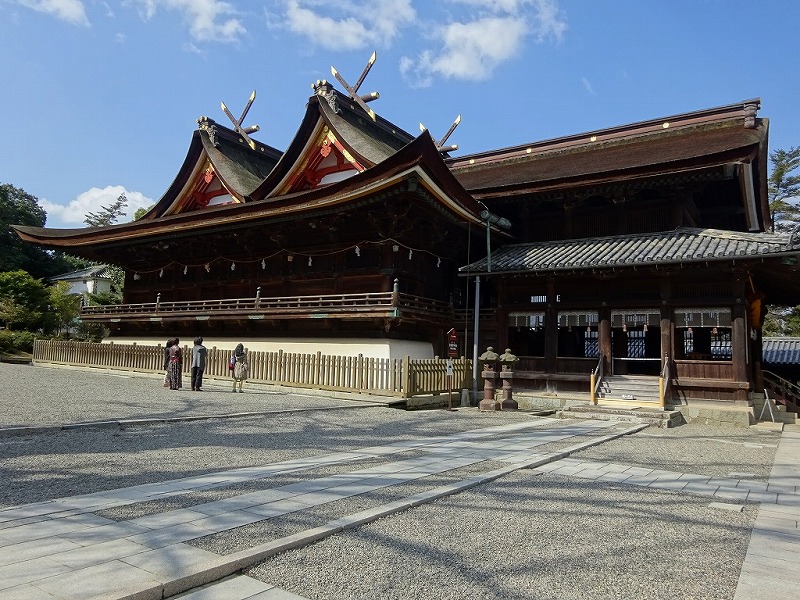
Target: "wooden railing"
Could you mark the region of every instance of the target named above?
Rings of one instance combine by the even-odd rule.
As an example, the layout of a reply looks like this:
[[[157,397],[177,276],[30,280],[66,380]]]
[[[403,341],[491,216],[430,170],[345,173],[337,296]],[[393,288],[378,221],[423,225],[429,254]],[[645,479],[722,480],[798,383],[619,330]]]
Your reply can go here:
[[[240,314],[289,314],[323,312],[327,314],[347,312],[352,313],[382,310],[401,309],[419,313],[428,313],[440,315],[449,315],[452,311],[447,303],[434,299],[422,298],[409,294],[389,292],[375,293],[281,297],[259,298],[261,297],[191,301],[160,301],[149,303],[140,303],[94,306],[87,306],[81,309],[81,318],[89,318],[140,315],[145,317],[212,314],[219,315],[226,312]]]
[[[666,400],[671,397],[671,388],[670,365],[669,355],[665,355],[664,362],[659,380],[659,401],[662,408],[666,407]]]
[[[786,407],[787,412],[791,412],[800,414],[800,386],[782,378],[771,371],[764,370],[762,373],[765,388],[773,393],[776,401]]]
[[[448,382],[446,359],[391,359],[356,356],[337,356],[320,354],[287,353],[280,350],[276,352],[252,351],[247,352],[250,370],[249,379],[257,382],[294,387],[341,391],[407,398],[420,395],[439,394],[467,388],[471,385],[471,361],[464,358],[453,360],[453,375]],[[35,340],[32,361],[40,363],[53,363],[163,374],[164,346],[47,340]],[[230,378],[228,365],[232,349],[208,348],[204,378]],[[190,372],[191,346],[183,346],[183,371],[188,376]]]
[[[602,382],[604,375],[604,357],[601,355],[595,368],[591,373],[590,378],[590,399],[592,404],[597,404],[598,391]]]

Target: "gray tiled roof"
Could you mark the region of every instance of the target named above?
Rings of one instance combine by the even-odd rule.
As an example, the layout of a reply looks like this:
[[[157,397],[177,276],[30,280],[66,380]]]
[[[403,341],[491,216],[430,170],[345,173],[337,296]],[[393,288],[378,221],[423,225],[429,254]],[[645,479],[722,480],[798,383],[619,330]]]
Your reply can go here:
[[[800,365],[800,338],[768,338],[763,338],[762,353],[764,363],[775,364],[789,364]]]
[[[108,265],[100,264],[83,269],[77,270],[55,276],[48,278],[52,281],[87,279],[111,279],[111,274],[110,276]]]
[[[710,261],[773,255],[791,252],[800,255],[800,240],[782,234],[737,232],[713,229],[678,228],[671,231],[664,232],[602,237],[507,245],[492,252],[491,259],[492,272],[515,272],[567,270],[643,266],[662,264],[676,264],[700,261]],[[485,272],[487,267],[486,258],[459,269],[463,272]]]

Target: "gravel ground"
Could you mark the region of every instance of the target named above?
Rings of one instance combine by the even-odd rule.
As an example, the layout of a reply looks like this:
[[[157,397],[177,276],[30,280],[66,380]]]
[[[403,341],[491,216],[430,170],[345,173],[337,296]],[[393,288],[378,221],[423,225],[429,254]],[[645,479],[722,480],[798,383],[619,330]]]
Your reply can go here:
[[[399,514],[276,557],[249,570],[247,574],[311,599],[379,598],[384,599],[573,599],[600,598],[683,599],[720,599],[733,597],[757,509],[751,506],[741,513],[710,509],[706,498],[599,484],[551,476],[537,476],[524,469],[490,484]]]
[[[273,558],[251,569],[248,574],[311,599],[394,598],[732,598],[758,505],[747,505],[742,512],[713,509],[707,497],[540,474],[524,469],[479,487],[400,513]],[[525,412],[481,413],[475,410],[407,412],[395,409],[369,408],[271,414],[260,417],[150,424],[126,428],[80,428],[0,437],[0,508],[61,497],[303,457],[536,419]],[[0,363],[0,426],[46,424],[161,415],[197,416],[204,414],[353,404],[320,396],[277,394],[186,393],[164,390],[154,378]],[[669,430],[650,429],[580,452],[576,457],[694,473],[766,480],[780,433],[687,425]],[[496,465],[486,463],[318,507],[275,522],[266,521],[193,542],[222,554],[271,539],[441,484]],[[105,511],[107,517],[124,519],[314,477],[377,464],[380,458],[278,477]]]

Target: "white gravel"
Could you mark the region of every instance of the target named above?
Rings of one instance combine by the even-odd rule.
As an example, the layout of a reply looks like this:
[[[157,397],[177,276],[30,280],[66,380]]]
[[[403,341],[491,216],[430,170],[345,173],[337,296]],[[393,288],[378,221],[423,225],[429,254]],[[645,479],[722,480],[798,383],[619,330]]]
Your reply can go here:
[[[545,475],[524,469],[487,484],[333,536],[312,545],[277,556],[249,570],[250,575],[311,599],[581,598],[732,598],[757,510],[751,503],[741,512],[713,509],[709,497]],[[262,417],[175,422],[124,428],[78,428],[0,437],[0,507],[309,456],[535,419],[526,413],[480,413],[476,410],[411,412],[375,407],[269,414]],[[201,415],[353,405],[347,401],[305,394],[205,392],[166,391],[154,378],[0,363],[0,426],[57,424],[164,415],[191,418]],[[672,430],[651,429],[583,451],[577,457],[710,475],[742,473],[756,481],[766,481],[780,433],[686,425]],[[315,508],[279,522],[267,521],[193,542],[210,550],[227,553],[347,514],[466,475],[469,469]],[[272,480],[243,484],[237,489],[209,490],[167,500],[104,511],[107,517],[126,519],[171,507],[188,506],[251,489],[260,489],[332,473],[341,465]]]

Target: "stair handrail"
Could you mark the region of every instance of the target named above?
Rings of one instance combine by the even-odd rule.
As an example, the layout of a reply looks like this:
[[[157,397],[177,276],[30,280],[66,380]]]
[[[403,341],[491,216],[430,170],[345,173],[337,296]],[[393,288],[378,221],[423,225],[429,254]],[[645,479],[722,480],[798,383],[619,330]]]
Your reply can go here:
[[[670,397],[671,389],[670,364],[669,355],[665,355],[664,362],[660,375],[659,386],[659,401],[662,408],[666,407],[666,399]]]
[[[602,382],[604,375],[603,362],[603,356],[601,355],[595,368],[591,373],[590,380],[590,399],[592,404],[597,404],[597,396],[598,390]]]
[[[775,395],[776,402],[784,405],[788,411],[800,414],[800,386],[791,382],[768,370],[762,370],[762,374],[765,387]]]

